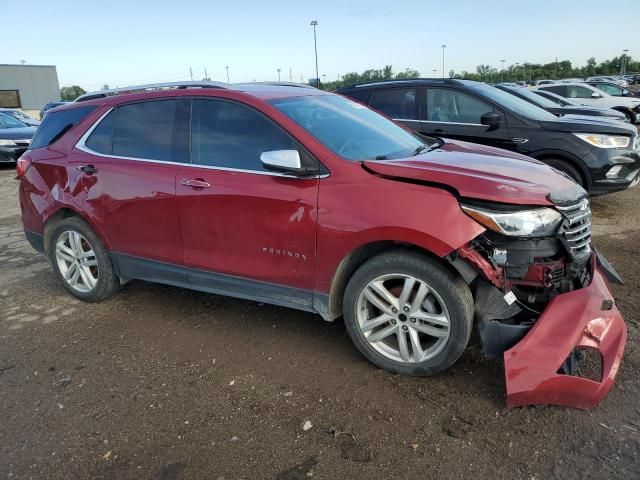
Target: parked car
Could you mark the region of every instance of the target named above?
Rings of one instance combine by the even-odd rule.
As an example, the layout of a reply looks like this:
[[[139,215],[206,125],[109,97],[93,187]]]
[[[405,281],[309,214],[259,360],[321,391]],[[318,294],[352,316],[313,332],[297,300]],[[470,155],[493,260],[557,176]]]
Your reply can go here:
[[[605,108],[610,108],[622,112],[627,118],[630,123],[635,124],[640,113],[640,98],[616,97],[612,96],[601,90],[587,83],[577,83],[575,84],[547,85],[535,88],[539,89],[549,91],[583,104]]]
[[[584,80],[580,78],[568,78],[559,80],[558,81],[557,83],[572,83],[581,82]]]
[[[208,82],[159,85],[136,94],[134,87],[88,96],[48,114],[18,166],[20,203],[25,234],[34,247],[48,256],[58,278],[69,294],[88,302],[108,298],[130,279],[142,279],[316,312],[328,321],[343,316],[350,338],[368,360],[389,371],[411,375],[432,375],[451,367],[463,353],[469,340],[475,316],[478,320],[486,354],[505,356],[507,404],[553,403],[582,407],[594,406],[612,385],[625,344],[626,328],[605,280],[619,278],[604,258],[590,246],[590,214],[587,193],[570,179],[544,164],[511,152],[452,140],[424,139],[355,101],[312,88],[253,84],[232,86]],[[573,375],[574,348],[587,342],[603,356],[602,379],[594,382]]]
[[[4,112],[0,112],[0,163],[15,163],[18,159],[26,150],[37,128],[25,124]]]
[[[471,81],[444,79],[440,80],[409,80],[380,82],[357,85],[339,90],[338,93],[349,96],[385,114],[421,134],[463,140],[511,150],[540,160],[565,173],[594,195],[602,194],[625,189],[638,182],[638,172],[640,168],[640,151],[636,148],[637,129],[621,122],[602,123],[594,120],[558,117],[534,105],[494,87]],[[564,88],[564,85],[551,85],[538,88]]]
[[[58,101],[56,102],[49,102],[42,107],[39,114],[40,120],[42,120],[46,112],[51,109],[68,103],[70,102],[64,101]]]
[[[589,77],[584,81],[589,82],[605,82],[614,83],[619,85],[623,87],[627,87],[629,86],[628,82],[620,77],[614,76],[595,76],[593,77]]]
[[[573,106],[569,105],[563,106],[559,105],[558,103],[538,95],[533,91],[526,88],[506,86],[507,85],[497,85],[499,89],[512,94],[528,102],[538,106],[559,117],[567,115],[573,115],[590,117],[595,116],[604,119],[620,121],[627,121],[625,115],[613,109],[602,109],[595,107],[590,107],[578,105]]]
[[[619,97],[640,97],[640,92],[635,92],[614,83],[606,82],[597,82],[591,81],[586,83],[599,89],[612,96]]]
[[[29,126],[37,126],[41,123],[38,120],[34,119],[19,109],[13,108],[0,108],[0,113],[8,115]]]
[[[581,109],[583,115],[608,118],[629,122],[627,116],[617,110],[609,108],[605,108],[583,105],[573,100],[561,96],[555,93],[545,90],[539,89],[530,90],[532,93],[549,100],[559,106],[574,109],[574,110]]]

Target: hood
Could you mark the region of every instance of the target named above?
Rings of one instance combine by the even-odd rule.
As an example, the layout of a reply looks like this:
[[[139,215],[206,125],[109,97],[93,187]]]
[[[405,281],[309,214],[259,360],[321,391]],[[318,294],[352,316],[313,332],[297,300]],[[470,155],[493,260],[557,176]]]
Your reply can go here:
[[[34,127],[24,127],[22,128],[6,128],[0,129],[0,139],[14,140],[27,139],[31,139],[38,128]]]
[[[604,116],[597,114],[594,116],[587,114],[568,114],[563,116],[563,118],[570,120],[586,121],[599,123],[600,124],[613,124],[614,126],[619,125],[619,122],[626,123],[626,117],[621,114],[621,117],[613,116]]]
[[[563,107],[558,106],[558,107],[549,108],[548,110],[555,114],[569,115],[570,114],[592,116],[600,116],[615,117],[624,120],[626,119],[625,115],[621,112],[608,108],[577,106],[568,105]]]
[[[576,200],[587,194],[584,190],[563,174],[552,168],[534,159],[512,152],[486,146],[451,140],[445,140],[441,148],[414,157],[392,160],[363,162],[363,166],[371,172],[386,177],[438,184],[454,189],[462,197],[504,203],[524,205],[552,205],[551,197],[558,203]]]
[[[617,121],[612,122],[608,121],[604,121],[595,117],[563,116],[553,120],[545,120],[539,121],[542,128],[546,130],[566,132],[575,132],[624,135],[632,136],[637,135],[637,129],[630,124]]]

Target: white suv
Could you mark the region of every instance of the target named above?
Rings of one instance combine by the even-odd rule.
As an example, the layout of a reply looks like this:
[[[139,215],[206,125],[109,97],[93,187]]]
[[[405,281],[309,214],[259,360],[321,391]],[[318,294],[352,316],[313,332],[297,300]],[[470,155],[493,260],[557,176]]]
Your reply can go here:
[[[630,123],[635,124],[640,115],[640,98],[612,96],[601,90],[588,84],[582,83],[565,83],[567,84],[546,85],[534,88],[541,90],[549,91],[557,94],[563,97],[571,99],[581,104],[595,106],[605,108],[612,108],[621,112],[625,115]]]

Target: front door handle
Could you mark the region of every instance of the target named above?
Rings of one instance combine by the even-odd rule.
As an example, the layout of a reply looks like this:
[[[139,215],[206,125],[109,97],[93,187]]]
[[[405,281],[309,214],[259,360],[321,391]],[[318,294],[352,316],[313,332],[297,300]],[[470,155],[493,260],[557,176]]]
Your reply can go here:
[[[87,165],[83,165],[79,167],[78,166],[78,170],[84,173],[91,174],[97,173],[97,168],[93,165],[89,164]]]
[[[203,179],[198,178],[194,179],[182,179],[181,182],[182,185],[197,189],[208,188],[211,186],[210,183],[207,182]]]

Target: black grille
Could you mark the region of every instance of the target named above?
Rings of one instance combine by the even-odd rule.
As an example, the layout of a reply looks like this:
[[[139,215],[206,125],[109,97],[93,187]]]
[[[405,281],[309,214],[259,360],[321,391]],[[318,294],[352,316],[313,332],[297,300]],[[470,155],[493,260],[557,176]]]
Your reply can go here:
[[[590,245],[591,241],[591,212],[588,199],[585,198],[577,203],[555,207],[565,216],[565,221],[560,232],[564,242],[571,255],[575,259],[581,259],[590,255],[591,251]]]

